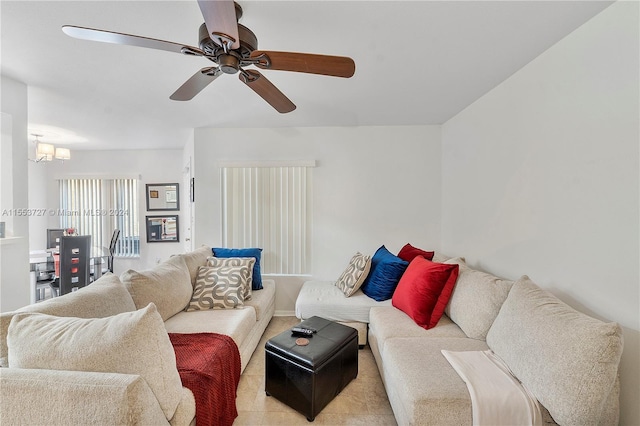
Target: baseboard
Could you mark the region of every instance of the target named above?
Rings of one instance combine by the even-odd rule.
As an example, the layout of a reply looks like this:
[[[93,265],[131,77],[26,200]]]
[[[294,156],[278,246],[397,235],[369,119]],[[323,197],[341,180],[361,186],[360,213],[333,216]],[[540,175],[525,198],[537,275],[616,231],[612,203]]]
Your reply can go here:
[[[276,310],[274,314],[274,316],[295,316],[295,311],[281,310]]]

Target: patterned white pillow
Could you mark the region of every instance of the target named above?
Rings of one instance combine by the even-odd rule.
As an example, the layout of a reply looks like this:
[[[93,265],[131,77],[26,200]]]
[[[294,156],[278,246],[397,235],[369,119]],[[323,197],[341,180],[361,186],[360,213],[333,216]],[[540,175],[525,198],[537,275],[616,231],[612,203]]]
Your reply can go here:
[[[206,266],[199,267],[195,286],[191,300],[186,309],[188,311],[215,309],[243,308],[244,304],[244,300],[243,295],[245,282],[240,271],[241,267],[235,267],[233,272],[230,268],[226,268]]]
[[[238,257],[234,258],[220,258],[211,256],[207,258],[207,266],[225,268],[224,273],[231,273],[239,268],[241,268],[239,273],[243,276],[238,278],[245,282],[248,276],[248,284],[243,285],[243,295],[244,301],[250,300],[252,296],[253,267],[256,261],[253,257],[242,258]]]
[[[348,297],[355,293],[360,287],[368,275],[371,267],[371,256],[365,255],[358,252],[353,256],[345,270],[336,282],[335,285]]]

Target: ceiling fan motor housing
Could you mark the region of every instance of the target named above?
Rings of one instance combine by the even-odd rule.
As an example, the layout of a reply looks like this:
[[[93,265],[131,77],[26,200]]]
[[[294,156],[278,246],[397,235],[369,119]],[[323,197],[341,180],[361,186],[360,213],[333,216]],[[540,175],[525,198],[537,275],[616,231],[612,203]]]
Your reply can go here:
[[[238,32],[240,40],[240,47],[226,52],[223,47],[214,42],[211,38],[204,22],[199,29],[199,46],[207,55],[213,57],[214,61],[219,64],[221,70],[228,74],[233,74],[237,72],[242,64],[242,59],[248,59],[251,53],[258,48],[258,43],[257,38],[251,30],[241,24],[238,24]]]
[[[232,53],[236,52],[232,52],[228,54],[220,54],[217,59],[218,64],[221,71],[227,74],[234,74],[238,71],[240,66],[240,62],[238,58]]]

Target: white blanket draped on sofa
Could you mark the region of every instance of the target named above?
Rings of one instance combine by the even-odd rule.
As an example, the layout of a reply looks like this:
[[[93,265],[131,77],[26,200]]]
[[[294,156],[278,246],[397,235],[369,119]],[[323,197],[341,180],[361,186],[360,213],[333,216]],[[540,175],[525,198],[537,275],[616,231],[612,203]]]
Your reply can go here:
[[[473,351],[453,352],[442,349],[442,353],[466,384],[472,401],[472,409],[473,425],[506,425],[527,425],[538,426],[542,424],[542,418],[538,402],[518,380],[511,373],[507,366],[491,351]]]

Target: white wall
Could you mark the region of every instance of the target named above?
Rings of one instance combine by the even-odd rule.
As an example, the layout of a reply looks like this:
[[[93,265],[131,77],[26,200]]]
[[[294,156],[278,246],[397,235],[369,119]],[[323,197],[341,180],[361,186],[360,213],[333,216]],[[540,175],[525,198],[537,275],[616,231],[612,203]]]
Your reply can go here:
[[[185,235],[184,245],[185,251],[190,251],[195,248],[193,235],[195,235],[195,227],[193,221],[193,206],[191,190],[191,180],[195,175],[194,169],[195,167],[193,158],[194,156],[194,147],[193,134],[191,139],[185,143],[182,153],[182,164],[184,165],[183,174],[183,178],[188,178],[184,186],[184,202],[181,207],[182,212],[181,221],[181,226],[184,230],[183,235]]]
[[[444,125],[442,129],[443,158],[442,245],[445,252],[464,256],[471,265],[514,280],[524,273],[575,308],[598,318],[619,322],[624,328],[625,347],[621,367],[621,424],[640,425],[639,396],[640,383],[639,204],[639,37],[638,2],[618,2],[609,7]]]
[[[114,273],[119,274],[128,269],[141,270],[151,268],[159,260],[166,260],[172,254],[185,252],[182,239],[177,243],[146,243],[145,215],[176,214],[180,215],[181,211],[160,211],[146,212],[145,183],[179,183],[181,192],[187,190],[182,184],[182,150],[128,150],[90,151],[74,150],[72,145],[72,159],[64,162],[55,161],[45,164],[35,164],[34,166],[46,169],[45,183],[37,184],[34,178],[31,187],[40,185],[47,189],[37,197],[30,197],[30,208],[52,208],[57,209],[59,205],[57,179],[67,177],[93,177],[120,176],[129,177],[140,176],[139,189],[140,259],[117,258],[114,262]],[[46,228],[59,227],[59,216],[49,216],[46,224],[32,224],[31,234],[46,235]],[[31,239],[42,246],[32,246],[31,250],[44,248],[46,238],[38,242],[35,237]],[[39,177],[41,169],[36,169]],[[29,173],[35,173],[31,167]]]
[[[336,280],[356,251],[371,254],[384,243],[390,251],[396,252],[407,242],[426,248],[436,248],[440,239],[440,126],[410,126],[402,127],[231,129],[196,129],[194,153],[196,185],[195,217],[196,227],[195,244],[221,245],[220,192],[220,174],[218,162],[222,160],[317,160],[317,166],[313,171],[313,196],[312,279]],[[299,286],[310,277],[287,278],[276,277],[277,293],[276,310],[280,313],[292,313]]]
[[[1,80],[1,108],[3,129],[0,149],[2,153],[0,182],[0,212],[7,210],[8,216],[0,216],[0,221],[10,218],[7,222],[6,235],[12,239],[7,238],[0,242],[0,311],[5,312],[28,304],[30,299],[28,251],[28,216],[14,216],[12,212],[16,209],[24,209],[28,208],[27,143],[27,86],[20,82],[2,75]]]
[[[43,208],[49,204],[48,201],[49,185],[45,183],[48,181],[48,169],[52,164],[48,162],[41,162],[37,163],[29,161],[28,166],[29,185],[28,186],[28,205],[32,208],[37,206]],[[53,226],[49,226],[49,216],[45,214],[43,210],[37,210],[38,214],[29,217],[29,247],[35,249],[46,249],[46,234],[43,229],[59,227],[57,223]],[[35,146],[30,141],[28,149],[30,159],[35,159]]]

